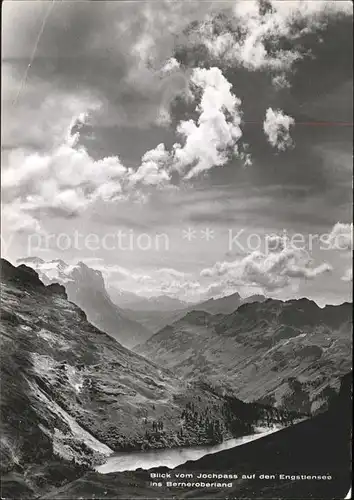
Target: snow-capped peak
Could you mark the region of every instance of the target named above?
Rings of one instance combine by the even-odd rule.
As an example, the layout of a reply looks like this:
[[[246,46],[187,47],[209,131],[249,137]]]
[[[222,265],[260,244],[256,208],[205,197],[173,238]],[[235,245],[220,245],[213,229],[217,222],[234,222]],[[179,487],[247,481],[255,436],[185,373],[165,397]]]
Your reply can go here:
[[[46,284],[56,282],[63,284],[73,280],[70,276],[74,268],[78,266],[69,265],[60,259],[54,259],[50,261],[46,262],[44,260],[37,257],[26,257],[28,258],[18,259],[16,263],[21,263],[33,268],[38,273],[41,280]]]

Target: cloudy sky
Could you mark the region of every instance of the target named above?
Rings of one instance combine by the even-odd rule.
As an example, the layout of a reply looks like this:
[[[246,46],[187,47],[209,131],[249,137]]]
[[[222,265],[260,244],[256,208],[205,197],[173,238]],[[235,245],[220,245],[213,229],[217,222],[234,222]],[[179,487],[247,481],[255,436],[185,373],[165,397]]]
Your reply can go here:
[[[282,298],[308,296],[322,303],[337,303],[351,298],[352,184],[352,2],[315,0],[291,1],[166,2],[155,0],[147,2],[29,1],[5,1],[3,5],[2,60],[2,254],[12,261],[31,254],[47,259],[61,258],[70,264],[81,260],[102,271],[110,284],[145,295],[169,294],[189,301],[238,291],[244,295],[259,293]]]

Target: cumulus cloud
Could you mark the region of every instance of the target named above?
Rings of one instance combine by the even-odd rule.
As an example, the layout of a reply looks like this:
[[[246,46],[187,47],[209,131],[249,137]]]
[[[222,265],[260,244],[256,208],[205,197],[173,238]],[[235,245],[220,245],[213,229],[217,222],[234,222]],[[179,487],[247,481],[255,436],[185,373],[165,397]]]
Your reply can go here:
[[[161,69],[162,74],[170,73],[171,72],[180,67],[180,63],[177,61],[175,57],[170,57],[165,63]]]
[[[185,174],[185,179],[189,179],[215,166],[222,166],[228,161],[230,151],[234,154],[238,154],[237,142],[243,134],[240,127],[241,121],[241,112],[240,108],[241,102],[231,91],[231,85],[224,76],[219,68],[213,67],[209,69],[200,68],[194,69],[191,78],[191,86],[197,92],[202,90],[202,96],[196,110],[199,115],[197,120],[180,121],[176,131],[185,139],[183,146],[177,142],[174,146],[174,168],[180,172],[184,172],[188,166],[192,168]]]
[[[322,263],[315,267],[311,267],[311,259],[307,253],[301,250],[292,247],[284,242],[287,240],[279,238],[276,245],[270,246],[270,250],[266,253],[258,251],[254,251],[242,259],[229,262],[218,262],[210,268],[203,269],[201,272],[201,277],[216,277],[229,284],[244,286],[257,286],[265,292],[284,288],[292,285],[294,281],[300,279],[311,280],[333,269],[328,263]]]
[[[9,157],[9,165],[4,169],[2,177],[2,187],[5,193],[5,198],[22,199],[22,205],[30,211],[36,208],[54,207],[69,212],[75,212],[85,207],[85,205],[99,197],[106,199],[113,199],[122,192],[122,181],[128,173],[128,169],[122,165],[118,157],[108,157],[96,161],[92,159],[84,147],[79,144],[79,131],[72,133],[73,127],[82,123],[84,114],[77,120],[71,123],[67,134],[62,143],[50,153],[44,154],[35,153],[31,154],[16,150]]]
[[[171,268],[161,268],[154,271],[159,275],[161,275],[169,277],[180,278],[187,278],[191,276],[190,274]]]
[[[291,34],[285,18],[272,10],[261,14],[256,2],[249,2],[248,7],[235,8],[233,22],[230,30],[219,33],[220,29],[215,30],[215,20],[211,20],[203,25],[200,32],[204,43],[212,57],[221,59],[229,64],[238,64],[250,70],[266,69],[285,70],[290,68],[295,61],[301,57],[300,53],[295,50],[285,50],[280,48],[272,53],[266,49],[266,40],[272,37],[277,38]],[[229,29],[231,23],[227,23]]]
[[[96,264],[95,268],[100,270],[103,274],[109,287],[121,288],[125,290],[149,297],[156,296],[163,294],[176,298],[188,300],[197,300],[203,295],[204,289],[198,280],[194,278],[192,274],[180,271],[173,268],[168,268],[152,269],[147,273],[142,271],[140,272],[136,270],[132,271],[117,265],[111,266],[106,266],[103,264]]]
[[[8,205],[2,205],[1,210],[1,220],[2,230],[10,228],[13,233],[17,232],[22,233],[40,233],[41,229],[40,224],[37,219],[30,214],[25,212],[22,204],[19,200],[15,200],[12,204]]]
[[[135,170],[125,167],[118,156],[111,156],[96,160],[92,158],[83,145],[80,144],[80,130],[89,117],[84,111],[71,121],[68,129],[59,145],[46,153],[32,153],[19,149],[10,152],[7,163],[2,172],[2,192],[5,208],[3,216],[4,224],[11,227],[13,231],[26,229],[38,230],[38,220],[42,214],[49,212],[67,216],[77,215],[91,204],[97,201],[111,202],[126,199],[127,196],[139,197],[145,193],[138,191],[145,186],[161,187],[170,181],[170,176],[165,169],[169,154],[162,143],[143,155],[140,166]]]
[[[289,278],[296,278],[313,279],[325,273],[333,270],[332,266],[327,263],[322,263],[316,267],[312,268],[304,266],[299,266],[294,263],[290,265],[286,273]]]
[[[221,65],[240,66],[252,71],[263,70],[271,71],[275,74],[274,85],[283,87],[289,85],[285,74],[291,71],[295,63],[310,53],[304,42],[306,36],[323,28],[331,17],[340,14],[351,14],[352,10],[351,2],[319,1],[297,1],[287,2],[266,0],[261,2],[250,0],[246,2],[234,2],[228,12],[211,15],[205,21],[194,26],[190,31],[196,45],[202,45],[208,52],[209,57],[219,61]]]
[[[103,275],[108,285],[116,286],[121,287],[121,282],[125,281],[128,285],[132,283],[143,283],[149,281],[152,277],[146,273],[128,269],[128,268],[121,266],[117,264],[113,265],[106,265],[103,259],[96,259],[95,261],[88,259],[83,260],[91,267],[95,269],[100,271]]]
[[[290,127],[295,124],[295,120],[291,117],[285,114],[280,110],[273,110],[272,108],[268,108],[266,112],[266,116],[263,125],[263,129],[268,141],[272,146],[280,151],[284,151],[289,148],[294,144],[290,135]]]
[[[93,111],[97,112],[97,105],[92,106],[91,112],[81,112],[71,119],[67,130],[63,132],[61,142],[58,136],[52,148],[44,152],[30,152],[21,148],[15,149],[9,153],[8,160],[2,172],[2,185],[4,201],[11,205],[12,215],[17,211],[19,218],[24,214],[35,219],[46,213],[53,213],[65,216],[76,216],[90,205],[100,200],[106,202],[122,200],[128,197],[134,197],[143,203],[152,188],[174,187],[171,178],[175,170],[187,180],[215,166],[223,165],[228,161],[230,149],[234,155],[238,152],[237,142],[242,134],[240,127],[241,118],[240,101],[231,93],[231,86],[217,67],[209,69],[195,69],[191,76],[190,85],[196,91],[201,91],[201,97],[196,109],[199,114],[198,122],[191,120],[180,122],[176,131],[185,139],[182,145],[177,142],[169,152],[163,143],[148,151],[142,156],[140,165],[136,169],[125,167],[118,156],[109,156],[97,160],[92,158],[85,147],[80,142],[80,131],[91,119]],[[249,154],[242,150],[240,156],[244,155],[245,163],[250,161]]]
[[[328,241],[331,249],[348,251],[353,249],[353,223],[345,223],[337,222],[334,226],[329,234]]]
[[[272,78],[272,82],[274,87],[279,90],[284,89],[290,88],[290,84],[285,74],[283,73],[278,75],[277,75]]]
[[[328,249],[342,252],[341,253],[344,258],[352,258],[353,244],[353,223],[345,223],[337,222],[333,227],[328,236]],[[345,282],[352,282],[352,265],[346,269],[341,277],[341,280]]]
[[[169,182],[171,177],[167,169],[170,162],[170,153],[165,149],[165,145],[161,143],[155,149],[147,151],[143,156],[141,164],[137,170],[129,176],[129,182],[133,185],[141,183],[148,185],[161,185]]]

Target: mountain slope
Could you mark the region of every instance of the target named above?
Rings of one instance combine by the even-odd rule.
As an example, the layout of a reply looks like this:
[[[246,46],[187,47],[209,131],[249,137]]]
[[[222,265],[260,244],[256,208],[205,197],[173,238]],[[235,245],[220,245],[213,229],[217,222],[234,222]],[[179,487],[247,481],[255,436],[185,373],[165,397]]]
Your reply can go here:
[[[351,361],[348,355],[351,349],[352,306],[346,303],[339,306],[328,306],[321,310],[314,302],[304,299],[285,302],[269,299],[265,301],[242,305],[230,315],[212,315],[199,311],[190,312],[182,319],[156,333],[145,343],[135,347],[135,351],[161,363],[185,378],[200,378],[226,390],[246,401],[257,400],[307,412],[316,411],[327,404],[328,400],[338,387],[339,377],[350,369]]]
[[[57,284],[44,285],[34,270],[23,265],[16,268],[2,259],[1,267],[1,465],[8,487],[18,495],[29,497],[28,488],[41,489],[40,483],[52,468],[58,470],[69,467],[61,479],[48,479],[50,484],[56,484],[69,475],[71,462],[87,468],[115,450],[142,449],[213,443],[228,437],[250,433],[256,424],[292,423],[293,416],[261,405],[247,404],[235,399],[227,399],[210,390],[205,384],[190,384],[132,352],[89,323],[84,312],[67,299],[64,287]]]
[[[45,495],[45,499],[89,499],[94,494],[96,498],[118,499],[131,498],[206,498],[215,499],[236,498],[255,499],[259,498],[298,499],[322,499],[345,498],[351,483],[352,373],[342,378],[339,395],[332,400],[329,410],[311,419],[247,444],[211,455],[207,455],[198,460],[188,462],[173,469],[160,468],[151,470],[102,475],[95,472],[91,472],[63,487]],[[232,487],[166,487],[166,481],[178,483],[226,483]],[[238,474],[238,479],[198,479],[198,474],[211,474],[231,475]],[[171,479],[160,478],[154,481],[162,483],[160,488],[151,486],[151,474],[165,474],[170,473]],[[326,477],[326,479],[296,479],[297,475]],[[261,474],[268,475],[269,479],[256,479]],[[189,474],[186,479],[176,474]],[[243,474],[247,475],[249,479],[242,479]]]
[[[230,295],[215,299],[213,298],[199,303],[190,305],[181,309],[181,308],[171,311],[162,308],[155,310],[146,308],[139,310],[138,308],[130,309],[125,309],[125,314],[132,318],[134,318],[155,333],[166,326],[181,319],[187,314],[195,310],[207,312],[211,314],[230,314],[243,304],[255,302],[261,302],[265,300],[265,297],[260,295],[254,295],[243,299],[238,293],[235,293]]]
[[[89,321],[93,323],[96,327],[103,330],[125,346],[129,348],[149,338],[152,334],[149,330],[138,322],[126,316],[123,311],[114,304],[107,293],[101,272],[92,269],[80,261],[77,265],[68,265],[63,261],[59,259],[48,262],[36,258],[31,258],[19,259],[17,263],[21,262],[35,269],[44,283],[49,284],[49,283],[58,282],[65,285],[69,299],[83,309],[87,315]]]
[[[243,304],[257,302],[262,302],[267,299],[261,295],[254,295],[244,298],[242,298],[236,291],[236,293],[219,298],[216,299],[212,298],[193,307],[190,307],[189,310],[199,310],[207,312],[211,314],[230,314]]]

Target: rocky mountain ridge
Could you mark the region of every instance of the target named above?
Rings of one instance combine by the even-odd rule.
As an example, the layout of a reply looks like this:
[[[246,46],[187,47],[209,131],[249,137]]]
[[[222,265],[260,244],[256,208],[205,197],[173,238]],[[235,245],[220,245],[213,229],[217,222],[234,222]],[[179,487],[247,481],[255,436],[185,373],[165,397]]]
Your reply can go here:
[[[126,309],[125,312],[129,317],[136,319],[152,331],[156,333],[161,329],[181,319],[191,312],[196,311],[203,311],[210,314],[229,314],[233,312],[239,307],[244,304],[255,302],[263,302],[266,298],[261,295],[254,295],[243,298],[236,292],[230,295],[227,295],[220,298],[212,298],[196,304],[192,304],[182,308],[172,311],[160,310],[139,310],[135,308],[134,310]]]
[[[340,377],[351,368],[350,356],[352,341],[352,305],[348,303],[321,308],[314,302],[307,299],[292,300],[284,302],[272,299],[268,300],[241,305],[236,311],[227,315],[220,314],[214,315],[201,311],[191,311],[183,318],[171,325],[167,326],[154,335],[145,343],[135,347],[135,351],[159,362],[164,366],[187,378],[201,378],[246,401],[257,400],[301,411],[314,412],[325,409],[329,398],[337,391]]]
[[[65,285],[69,300],[73,302],[83,309],[87,315],[89,321],[97,327],[110,335],[125,346],[129,348],[145,340],[152,335],[152,332],[138,322],[128,317],[123,310],[116,306],[112,301],[106,289],[103,277],[101,272],[93,269],[81,262],[76,265],[68,265],[63,260],[58,259],[46,262],[37,257],[31,258],[18,259],[18,263],[23,263],[33,268],[38,273],[40,278],[44,283],[48,284],[57,282],[61,284]]]
[[[176,298],[166,295],[162,295],[149,297],[145,297],[120,289],[115,286],[110,285],[108,288],[108,292],[114,303],[123,309],[128,309],[131,311],[174,311],[184,309],[188,306],[188,304]]]

